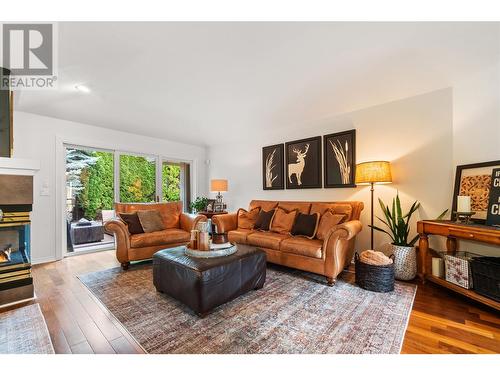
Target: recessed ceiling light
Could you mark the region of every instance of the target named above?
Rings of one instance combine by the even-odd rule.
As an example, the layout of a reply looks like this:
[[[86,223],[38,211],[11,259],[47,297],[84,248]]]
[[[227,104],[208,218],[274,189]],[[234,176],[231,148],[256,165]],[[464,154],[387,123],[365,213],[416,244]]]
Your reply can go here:
[[[82,85],[77,85],[75,86],[76,90],[77,90],[84,93],[90,93],[91,90],[86,86]]]

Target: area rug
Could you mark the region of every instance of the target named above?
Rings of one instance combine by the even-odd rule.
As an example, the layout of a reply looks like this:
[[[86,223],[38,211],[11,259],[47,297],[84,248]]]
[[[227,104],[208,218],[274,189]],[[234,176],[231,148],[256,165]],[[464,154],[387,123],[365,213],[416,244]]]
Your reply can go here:
[[[34,304],[8,311],[0,314],[0,354],[54,354],[54,350],[47,327],[46,323],[41,311],[39,304]]]
[[[391,354],[400,352],[403,339],[416,290],[415,284],[397,283],[394,292],[384,294],[366,291],[349,282],[339,280],[334,287],[327,286],[322,279],[311,274],[280,267],[268,267],[265,288],[250,292],[214,310],[203,320],[178,301],[156,291],[152,283],[152,265],[133,266],[127,271],[116,268],[84,275],[79,278],[125,327],[148,353],[361,353]]]

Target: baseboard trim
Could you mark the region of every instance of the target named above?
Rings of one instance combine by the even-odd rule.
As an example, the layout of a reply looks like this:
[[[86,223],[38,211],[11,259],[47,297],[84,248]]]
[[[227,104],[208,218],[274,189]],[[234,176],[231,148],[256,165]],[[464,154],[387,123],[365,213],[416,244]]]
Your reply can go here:
[[[32,259],[32,265],[47,263],[57,261],[55,260],[59,260],[55,258],[57,257],[51,256],[52,257],[48,257],[42,258]]]

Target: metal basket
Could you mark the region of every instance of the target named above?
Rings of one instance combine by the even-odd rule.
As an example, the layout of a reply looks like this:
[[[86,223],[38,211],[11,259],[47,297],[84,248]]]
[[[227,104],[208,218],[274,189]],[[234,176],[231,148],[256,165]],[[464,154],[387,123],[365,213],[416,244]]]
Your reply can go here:
[[[445,265],[445,279],[449,282],[467,289],[473,289],[473,283],[470,265],[470,261],[475,257],[480,255],[469,252],[457,252],[452,254],[446,253],[443,254],[444,261]]]

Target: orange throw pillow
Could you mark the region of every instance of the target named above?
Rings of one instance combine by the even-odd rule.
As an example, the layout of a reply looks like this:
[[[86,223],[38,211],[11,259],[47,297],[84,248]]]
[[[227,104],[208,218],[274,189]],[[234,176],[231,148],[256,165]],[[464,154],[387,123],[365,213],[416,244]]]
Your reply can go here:
[[[270,226],[270,230],[277,233],[284,234],[288,234],[290,233],[296,218],[298,210],[288,211],[278,206],[274,215]]]
[[[241,208],[238,211],[238,229],[250,229],[248,230],[254,229],[255,224],[260,211],[260,207],[257,207],[249,211],[246,210]]]
[[[321,240],[325,240],[328,233],[333,227],[339,224],[344,221],[345,215],[343,214],[336,214],[331,210],[324,213],[321,217],[318,228],[316,233],[316,237]]]

